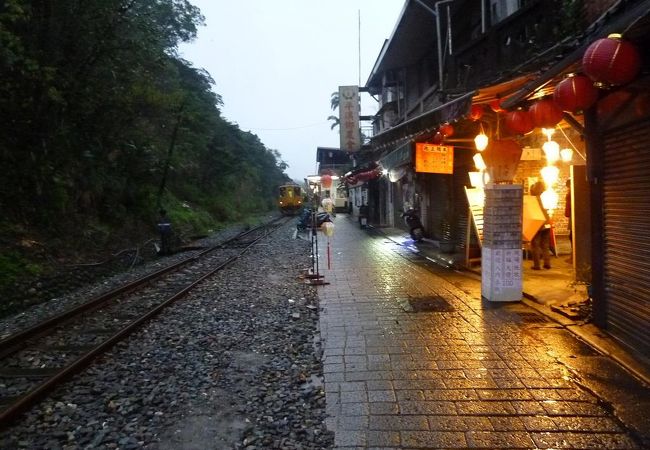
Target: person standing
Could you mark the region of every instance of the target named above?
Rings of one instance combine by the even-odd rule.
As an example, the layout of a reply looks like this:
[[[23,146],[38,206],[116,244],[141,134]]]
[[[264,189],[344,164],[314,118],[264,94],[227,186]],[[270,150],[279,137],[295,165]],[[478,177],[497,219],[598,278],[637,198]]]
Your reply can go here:
[[[540,264],[543,260],[543,266],[546,270],[551,268],[550,259],[551,226],[547,220],[534,236],[531,242],[531,248],[533,259],[533,270],[541,270]],[[530,187],[530,194],[537,197],[541,205],[541,194],[546,190],[546,186],[542,181],[538,181]]]
[[[161,255],[171,255],[171,245],[172,231],[171,222],[167,215],[166,211],[164,209],[160,209],[159,213],[161,218],[158,220],[157,227],[160,234],[161,240],[161,245],[160,249],[158,253]]]
[[[571,179],[569,178],[566,182],[567,191],[565,199],[565,212],[564,214],[567,219],[568,217],[568,222],[569,240],[572,246],[572,214],[571,191]]]

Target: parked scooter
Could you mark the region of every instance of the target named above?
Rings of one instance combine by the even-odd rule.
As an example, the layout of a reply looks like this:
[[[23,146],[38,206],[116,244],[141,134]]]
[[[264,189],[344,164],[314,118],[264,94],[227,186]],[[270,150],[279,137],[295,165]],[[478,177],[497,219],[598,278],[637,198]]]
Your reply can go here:
[[[421,241],[424,237],[424,229],[420,219],[418,209],[410,208],[402,212],[401,216],[409,229],[409,233],[412,239],[417,242]]]
[[[312,208],[305,207],[302,211],[298,219],[297,226],[298,230],[304,230],[312,227]],[[326,212],[316,212],[316,226],[319,227],[325,222],[332,222],[330,215]]]

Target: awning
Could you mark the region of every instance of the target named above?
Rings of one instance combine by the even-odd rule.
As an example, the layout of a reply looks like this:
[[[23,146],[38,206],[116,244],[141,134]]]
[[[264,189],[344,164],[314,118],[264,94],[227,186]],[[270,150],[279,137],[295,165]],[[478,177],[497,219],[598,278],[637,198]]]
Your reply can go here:
[[[629,2],[619,2],[604,14],[598,21],[594,23],[582,43],[567,56],[551,67],[540,76],[526,83],[513,95],[502,102],[502,107],[506,109],[514,107],[519,103],[528,98],[540,96],[550,93],[554,85],[553,80],[579,69],[582,57],[587,49],[595,40],[606,37],[613,33],[622,33],[626,38],[628,32],[639,22],[642,27],[650,14],[650,0],[645,0],[629,6]]]
[[[408,120],[374,136],[371,140],[373,148],[378,149],[384,146],[388,146],[406,138],[410,138],[423,131],[432,130],[445,122],[451,121],[467,114],[470,108],[474,90],[454,99],[436,108],[426,112],[414,118]]]
[[[413,150],[413,146],[410,140],[379,160],[380,165],[386,170],[390,170],[397,167],[411,162],[412,158]]]
[[[520,76],[512,79],[488,86],[479,88],[475,93],[473,97],[472,102],[476,104],[485,104],[497,99],[505,98],[517,91],[525,84],[530,81],[536,79],[536,75],[531,74]]]

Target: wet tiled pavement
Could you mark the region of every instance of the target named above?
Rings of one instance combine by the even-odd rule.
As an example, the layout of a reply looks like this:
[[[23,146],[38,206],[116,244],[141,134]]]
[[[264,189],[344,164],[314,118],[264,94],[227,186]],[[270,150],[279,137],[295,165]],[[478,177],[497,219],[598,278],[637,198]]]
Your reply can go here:
[[[379,234],[369,234],[344,215],[336,217],[334,236],[329,240],[330,268],[327,264],[327,239],[320,234],[320,272],[328,284],[318,288],[322,308],[320,327],[324,351],[324,376],[329,427],[335,432],[336,448],[408,448],[534,448],[641,449],[650,444],[643,417],[650,417],[650,397],[649,390],[561,326],[522,303],[496,304],[481,301],[480,283],[435,265]],[[608,391],[608,376],[618,377],[616,384],[627,386],[616,400],[624,404],[633,394],[640,400],[625,410],[600,393]],[[604,372],[588,375],[593,367],[603,367]]]

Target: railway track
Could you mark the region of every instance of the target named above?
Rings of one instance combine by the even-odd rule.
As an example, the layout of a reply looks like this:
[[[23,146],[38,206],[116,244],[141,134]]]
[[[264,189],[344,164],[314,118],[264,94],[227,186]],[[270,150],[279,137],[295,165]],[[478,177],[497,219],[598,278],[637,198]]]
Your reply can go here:
[[[231,264],[252,247],[286,222],[287,218],[280,217],[201,251],[187,258],[130,282],[0,340],[0,427],[9,424],[63,382],[86,368],[97,357],[134,332],[169,305],[188,294],[194,287],[208,277]]]

